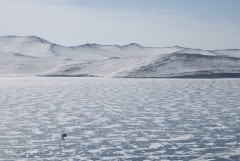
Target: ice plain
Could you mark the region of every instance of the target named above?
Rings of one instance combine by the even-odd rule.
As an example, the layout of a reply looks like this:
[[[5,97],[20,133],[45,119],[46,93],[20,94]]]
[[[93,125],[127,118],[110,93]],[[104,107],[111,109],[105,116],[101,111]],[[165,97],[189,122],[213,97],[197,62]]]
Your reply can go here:
[[[1,77],[0,83],[0,160],[5,161],[12,160],[35,161],[42,160],[50,161],[57,160],[182,160],[240,160],[240,150],[240,79],[140,79],[87,78],[13,77]],[[65,132],[69,135],[63,140],[60,135]]]

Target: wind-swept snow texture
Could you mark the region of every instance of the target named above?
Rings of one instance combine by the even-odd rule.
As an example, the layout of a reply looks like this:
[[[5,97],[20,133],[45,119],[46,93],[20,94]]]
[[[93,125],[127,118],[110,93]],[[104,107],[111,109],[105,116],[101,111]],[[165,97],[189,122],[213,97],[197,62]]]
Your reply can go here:
[[[239,102],[240,90],[240,79],[200,79],[196,80],[188,79],[143,79],[81,78],[45,78],[34,77],[28,78],[20,77],[12,78],[0,78],[0,161],[164,161],[240,161],[240,106]],[[68,134],[65,140],[60,136],[64,133]]]
[[[53,76],[92,77],[116,77],[139,78],[213,78],[236,77],[240,77],[240,49],[211,50],[192,49],[180,47],[166,47],[162,48],[158,47],[145,47],[134,43],[122,46],[116,45],[110,45],[88,44],[71,47],[60,46],[34,36],[21,37],[17,36],[2,36],[0,39],[0,76]]]

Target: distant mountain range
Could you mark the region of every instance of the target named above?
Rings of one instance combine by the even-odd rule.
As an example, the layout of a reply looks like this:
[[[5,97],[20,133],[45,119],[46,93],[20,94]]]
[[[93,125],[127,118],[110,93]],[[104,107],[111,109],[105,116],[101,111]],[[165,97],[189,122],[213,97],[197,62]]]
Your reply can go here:
[[[58,76],[65,77],[106,77],[129,78],[240,78],[240,49],[210,50],[206,50],[186,48],[177,46],[173,47],[145,47],[134,43],[122,46],[118,45],[110,45],[88,44],[78,46],[68,47],[55,44],[35,36],[28,36],[24,37],[16,36],[2,36],[0,39],[0,76],[49,76],[54,77]]]

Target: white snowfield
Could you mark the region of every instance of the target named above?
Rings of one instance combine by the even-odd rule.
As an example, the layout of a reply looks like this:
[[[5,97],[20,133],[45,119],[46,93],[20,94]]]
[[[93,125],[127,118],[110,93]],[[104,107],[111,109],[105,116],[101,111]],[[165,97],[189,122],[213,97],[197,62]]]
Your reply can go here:
[[[71,47],[67,47],[55,44],[35,36],[2,36],[0,39],[0,76],[57,76],[90,77],[116,77],[139,78],[213,78],[236,77],[240,77],[240,49],[212,50],[206,50],[185,48],[176,46],[177,47],[144,47],[135,43],[122,46],[116,45],[110,45],[88,44]]]

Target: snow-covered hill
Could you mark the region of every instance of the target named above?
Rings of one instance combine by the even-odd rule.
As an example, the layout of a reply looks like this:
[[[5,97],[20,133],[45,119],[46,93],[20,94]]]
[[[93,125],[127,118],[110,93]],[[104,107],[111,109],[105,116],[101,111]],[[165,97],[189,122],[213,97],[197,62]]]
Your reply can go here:
[[[166,47],[162,48],[156,47],[145,47],[134,43],[122,46],[116,45],[85,44],[80,46],[68,47],[63,46],[52,43],[38,37],[32,36],[23,37],[15,36],[2,36],[0,39],[0,76],[80,76],[103,77],[117,77],[142,78],[146,77],[157,78],[162,77],[166,78],[173,77],[199,78],[226,77],[240,77],[240,49],[212,50],[206,50],[185,48],[176,46],[177,47]]]

